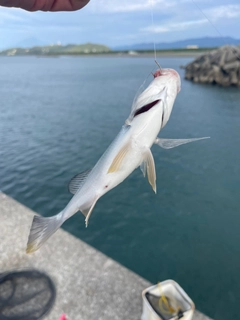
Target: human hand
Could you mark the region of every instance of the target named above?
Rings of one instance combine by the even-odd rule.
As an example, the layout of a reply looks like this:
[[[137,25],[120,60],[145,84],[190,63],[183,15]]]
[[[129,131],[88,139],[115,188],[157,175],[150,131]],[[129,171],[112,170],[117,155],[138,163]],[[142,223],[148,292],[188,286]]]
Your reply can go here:
[[[85,6],[90,0],[0,0],[0,6],[11,7],[15,7],[27,10],[28,11],[39,11],[37,10],[46,11],[73,11],[78,10]]]

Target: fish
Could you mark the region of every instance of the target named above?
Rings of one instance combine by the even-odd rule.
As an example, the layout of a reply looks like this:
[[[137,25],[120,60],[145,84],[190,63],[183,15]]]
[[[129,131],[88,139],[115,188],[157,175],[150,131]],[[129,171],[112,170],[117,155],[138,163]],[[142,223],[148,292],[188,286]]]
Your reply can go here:
[[[176,97],[181,89],[181,82],[179,74],[173,69],[165,69],[159,68],[154,72],[152,81],[145,90],[134,99],[130,114],[116,137],[92,169],[89,169],[76,175],[70,180],[69,187],[69,191],[73,194],[72,198],[64,209],[56,215],[51,217],[34,216],[28,240],[26,252],[31,253],[37,250],[60,228],[63,223],[77,212],[81,211],[85,218],[86,227],[92,212],[98,200],[105,194],[125,180],[139,166],[145,178],[146,174],[150,184],[154,192],[157,193],[156,182],[156,173],[154,160],[151,150],[152,145],[155,144],[165,149],[170,149],[191,142],[208,138],[209,137],[186,139],[163,139],[157,136],[169,120]]]

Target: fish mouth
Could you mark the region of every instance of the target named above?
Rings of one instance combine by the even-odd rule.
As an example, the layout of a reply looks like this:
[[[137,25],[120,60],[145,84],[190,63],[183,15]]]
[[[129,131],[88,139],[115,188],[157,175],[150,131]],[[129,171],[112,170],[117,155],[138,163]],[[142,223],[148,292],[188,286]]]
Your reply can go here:
[[[154,78],[158,77],[162,75],[162,70],[158,69],[153,75]]]
[[[153,74],[154,78],[161,76],[172,74],[170,75],[175,76],[179,77],[178,72],[173,69],[159,69]]]
[[[180,78],[178,72],[173,69],[158,69],[153,75],[154,78],[161,77],[159,76],[164,76],[171,75],[171,77],[175,77],[179,79],[177,86],[177,92],[179,93],[181,89]]]
[[[159,69],[153,74],[154,78],[156,78],[160,76],[168,75],[170,74],[172,70],[170,69]]]

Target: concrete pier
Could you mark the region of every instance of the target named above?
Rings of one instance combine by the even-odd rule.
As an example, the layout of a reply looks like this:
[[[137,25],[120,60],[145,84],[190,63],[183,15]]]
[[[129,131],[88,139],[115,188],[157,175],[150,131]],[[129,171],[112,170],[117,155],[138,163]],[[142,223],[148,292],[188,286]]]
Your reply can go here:
[[[78,239],[61,229],[37,252],[31,255],[26,255],[25,250],[32,219],[34,212],[20,204],[4,194],[0,192],[0,273],[14,270],[35,269],[46,272],[53,280],[57,289],[57,298],[54,306],[50,313],[43,319],[50,320],[57,320],[64,312],[69,320],[140,320],[142,309],[142,301],[141,294],[144,289],[152,284],[147,281]],[[212,320],[196,310],[193,320]]]

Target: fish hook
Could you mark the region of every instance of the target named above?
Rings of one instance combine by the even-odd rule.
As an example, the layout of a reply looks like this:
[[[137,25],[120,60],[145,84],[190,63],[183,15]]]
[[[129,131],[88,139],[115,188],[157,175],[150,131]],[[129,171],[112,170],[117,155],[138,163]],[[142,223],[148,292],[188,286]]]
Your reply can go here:
[[[156,63],[160,70],[162,70],[162,68],[156,59],[155,58],[155,63]]]

